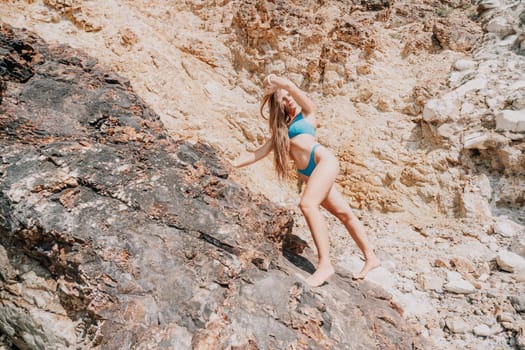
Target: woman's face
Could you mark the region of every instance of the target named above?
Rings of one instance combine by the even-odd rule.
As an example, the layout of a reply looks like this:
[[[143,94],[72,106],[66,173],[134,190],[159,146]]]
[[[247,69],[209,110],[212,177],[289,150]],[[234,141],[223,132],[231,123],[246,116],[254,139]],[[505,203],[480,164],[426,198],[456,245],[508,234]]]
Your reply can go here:
[[[276,92],[277,94],[277,99],[283,108],[286,114],[292,118],[296,115],[299,108],[299,106],[295,100],[286,90],[280,89]]]

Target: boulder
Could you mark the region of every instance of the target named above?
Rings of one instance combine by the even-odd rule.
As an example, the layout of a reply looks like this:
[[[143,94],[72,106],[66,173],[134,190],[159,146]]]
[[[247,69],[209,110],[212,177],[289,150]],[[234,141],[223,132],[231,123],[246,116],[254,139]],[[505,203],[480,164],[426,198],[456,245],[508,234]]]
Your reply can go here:
[[[476,288],[469,282],[465,280],[459,280],[461,281],[453,280],[455,281],[451,281],[444,285],[444,289],[449,292],[457,294],[470,294],[475,292]]]
[[[496,261],[501,270],[509,272],[521,272],[525,271],[525,259],[518,255],[509,251],[502,251],[496,256]]]
[[[516,110],[518,111],[510,110],[502,110],[496,117],[496,128],[500,130],[506,130],[516,132],[521,132],[525,131],[525,110]]]
[[[525,227],[516,223],[505,216],[501,216],[496,218],[494,225],[494,232],[504,237],[514,237],[519,235],[525,233]]]

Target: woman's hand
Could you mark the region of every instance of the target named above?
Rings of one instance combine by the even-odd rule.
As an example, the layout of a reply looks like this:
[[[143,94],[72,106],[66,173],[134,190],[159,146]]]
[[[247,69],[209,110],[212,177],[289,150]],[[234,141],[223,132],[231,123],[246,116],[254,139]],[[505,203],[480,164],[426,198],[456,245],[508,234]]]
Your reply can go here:
[[[240,167],[239,164],[239,160],[237,159],[234,160],[229,163],[235,168],[239,168]]]
[[[241,155],[240,155],[229,163],[235,168],[241,168],[254,162],[255,158],[253,154],[251,153],[245,153]]]
[[[263,86],[265,90],[265,95],[269,95],[273,93],[277,90],[278,86],[275,83],[275,79],[278,77],[274,74],[270,74],[264,79],[263,84]]]
[[[272,73],[267,76],[266,77],[263,82],[263,84],[265,87],[270,86],[273,84],[272,80],[278,77],[276,75]]]
[[[282,89],[289,90],[293,84],[289,79],[282,77],[280,77],[274,74],[270,74],[263,80],[263,85],[265,89],[265,94],[269,95],[270,94],[274,93],[277,89]]]
[[[271,138],[260,147],[253,152],[246,153],[241,155],[231,162],[232,166],[236,168],[240,168],[254,163],[267,156],[272,149],[273,145]]]
[[[279,77],[274,74],[270,74],[263,80],[263,86],[265,89],[265,95],[269,95],[273,93],[278,89],[282,89],[287,91],[292,96],[302,109],[304,115],[306,116],[314,112],[316,108],[315,104],[311,100],[304,91],[303,91],[298,87],[290,80],[284,77]]]

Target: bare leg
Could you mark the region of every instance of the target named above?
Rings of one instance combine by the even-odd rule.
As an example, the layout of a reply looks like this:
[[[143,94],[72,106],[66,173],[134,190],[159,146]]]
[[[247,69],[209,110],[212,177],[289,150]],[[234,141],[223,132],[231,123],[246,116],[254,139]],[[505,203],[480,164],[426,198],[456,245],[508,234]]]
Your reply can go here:
[[[320,147],[316,149],[316,158],[321,158],[313,172],[308,179],[306,186],[301,199],[300,206],[310,230],[318,253],[318,267],[314,274],[305,281],[313,287],[322,285],[330,276],[334,274],[334,269],[331,263],[329,254],[330,246],[327,223],[320,210],[320,204],[324,201],[333,185],[338,172],[338,163],[336,158],[326,149]]]
[[[380,261],[375,254],[366,234],[364,226],[362,224],[352,211],[350,207],[344,198],[333,185],[326,199],[322,202],[322,206],[339,219],[345,226],[347,230],[362,252],[365,259],[365,263],[359,274],[355,275],[355,279],[361,279],[365,277],[367,273],[380,265]]]

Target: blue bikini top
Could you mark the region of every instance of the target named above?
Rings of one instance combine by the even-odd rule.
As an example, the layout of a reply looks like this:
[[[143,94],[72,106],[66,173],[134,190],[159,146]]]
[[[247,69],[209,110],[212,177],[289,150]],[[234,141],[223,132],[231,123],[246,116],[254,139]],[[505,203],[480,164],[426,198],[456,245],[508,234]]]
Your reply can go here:
[[[304,120],[303,116],[301,112],[300,114],[296,116],[292,122],[288,127],[288,135],[290,139],[296,136],[303,134],[308,134],[314,136],[315,136],[315,127],[305,119]]]

